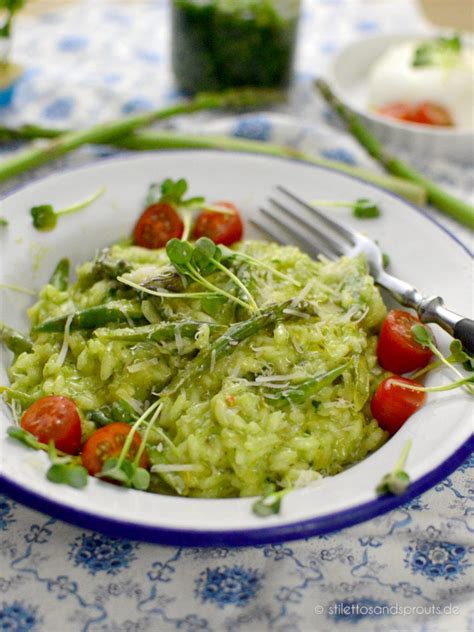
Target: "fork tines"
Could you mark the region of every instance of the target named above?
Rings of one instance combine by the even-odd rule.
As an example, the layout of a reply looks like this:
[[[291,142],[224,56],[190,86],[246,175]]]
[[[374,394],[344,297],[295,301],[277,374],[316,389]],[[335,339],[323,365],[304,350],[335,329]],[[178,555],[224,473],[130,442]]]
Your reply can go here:
[[[271,222],[270,226],[253,221],[257,227],[272,238],[280,243],[288,243],[288,237],[302,246],[304,250],[314,257],[322,253],[332,259],[347,254],[355,242],[353,232],[349,229],[328,217],[323,213],[280,185],[276,189],[286,197],[285,203],[272,197],[269,198],[269,208],[260,208],[261,213]],[[315,220],[319,222],[319,226],[315,225]]]

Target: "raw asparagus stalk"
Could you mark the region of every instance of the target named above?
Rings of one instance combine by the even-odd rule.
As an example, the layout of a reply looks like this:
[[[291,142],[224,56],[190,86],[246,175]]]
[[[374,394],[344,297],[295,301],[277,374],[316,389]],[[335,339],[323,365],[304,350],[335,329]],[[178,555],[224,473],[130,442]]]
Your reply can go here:
[[[335,161],[328,160],[284,146],[258,141],[216,136],[182,135],[171,132],[153,132],[145,134],[125,135],[107,141],[98,136],[96,140],[90,138],[79,144],[92,143],[106,143],[122,148],[137,151],[146,151],[170,149],[213,149],[263,154],[284,158],[290,158],[340,171],[377,185],[401,196],[416,204],[421,205],[426,202],[426,192],[423,187],[400,177],[388,176]],[[9,163],[0,164],[0,181],[19,174],[33,167],[20,160],[20,164],[12,167]],[[55,130],[45,130],[45,135],[50,132]],[[8,172],[4,174],[5,167]],[[27,158],[27,153],[22,155]]]
[[[197,321],[187,321],[185,322],[165,322],[133,328],[110,329],[106,328],[99,329],[95,331],[95,335],[102,340],[110,340],[133,343],[147,341],[173,341],[178,332],[183,338],[193,338],[203,325],[207,325],[213,331],[222,331],[227,328],[222,325],[211,323],[205,323]]]
[[[428,195],[428,201],[437,208],[458,221],[474,229],[474,208],[468,204],[445,191],[426,177],[421,174],[408,164],[385,150],[382,145],[368,130],[357,115],[352,112],[335,96],[330,87],[324,80],[319,79],[315,83],[321,94],[346,125],[348,130],[367,151],[376,160],[389,172],[397,176],[421,185],[426,191]]]
[[[3,323],[0,323],[0,341],[11,351],[16,355],[26,352],[29,353],[32,349],[32,344],[30,340],[22,334],[7,325]]]
[[[100,305],[75,312],[72,320],[70,324],[70,330],[87,329],[94,329],[106,326],[111,323],[129,322],[129,320],[141,320],[144,318],[140,307],[124,300],[123,302],[115,301],[109,303]],[[49,319],[34,327],[33,330],[36,333],[42,333],[63,332],[69,315],[66,315]]]
[[[44,146],[32,148],[14,156],[0,164],[0,182],[58,158],[86,144],[93,143],[110,143],[120,138],[130,134],[135,130],[149,125],[156,121],[182,114],[188,114],[203,110],[224,109],[232,108],[239,109],[267,105],[281,99],[281,93],[270,90],[232,90],[220,93],[204,93],[187,102],[171,106],[167,108],[138,114],[107,123],[102,123],[88,129],[67,132],[53,139]]]
[[[171,132],[150,132],[130,136],[117,141],[115,145],[132,150],[195,149],[215,149],[227,151],[264,154],[284,158],[289,158],[333,169],[361,179],[391,191],[417,204],[423,204],[426,200],[426,194],[424,188],[399,177],[388,176],[335,161],[327,160],[289,147],[265,142],[217,136],[181,135]]]

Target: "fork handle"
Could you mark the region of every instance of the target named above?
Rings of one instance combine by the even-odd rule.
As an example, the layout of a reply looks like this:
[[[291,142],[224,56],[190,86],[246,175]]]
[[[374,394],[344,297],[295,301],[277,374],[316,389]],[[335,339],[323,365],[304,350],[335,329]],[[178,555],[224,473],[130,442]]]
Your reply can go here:
[[[457,323],[454,328],[454,337],[460,340],[464,348],[471,353],[474,353],[474,321],[468,318],[464,318]]]
[[[474,354],[474,321],[468,318],[465,318],[458,314],[444,307],[444,303],[442,297],[432,297],[421,300],[416,308],[422,322],[429,323],[436,323],[442,328],[455,338],[459,339],[466,351]]]
[[[446,308],[443,299],[438,296],[426,298],[415,288],[411,285],[383,271],[377,276],[377,283],[389,291],[398,302],[417,311],[421,321],[425,323],[435,323],[455,338],[459,339],[466,351],[474,355],[474,321],[464,317]]]

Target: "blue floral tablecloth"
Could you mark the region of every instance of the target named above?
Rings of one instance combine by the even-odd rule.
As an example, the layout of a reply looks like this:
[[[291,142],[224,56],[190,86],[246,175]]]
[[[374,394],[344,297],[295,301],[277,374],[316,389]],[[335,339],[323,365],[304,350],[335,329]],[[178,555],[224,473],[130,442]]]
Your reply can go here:
[[[165,547],[111,538],[61,523],[0,495],[0,630],[10,632],[51,631],[126,632],[178,630],[184,632],[293,632],[357,630],[375,632],[466,632],[474,630],[474,604],[472,600],[474,538],[473,510],[474,464],[472,458],[434,489],[389,514],[341,532],[298,542],[241,549],[217,548],[206,549]],[[73,7],[20,18],[13,54],[26,70],[12,107],[0,112],[0,121],[7,125],[28,122],[60,127],[78,127],[123,114],[155,107],[178,98],[169,67],[169,27],[167,2],[160,0],[126,4],[118,1],[90,0]],[[283,111],[235,118],[202,115],[172,123],[183,128],[281,142],[350,163],[373,166],[363,151],[339,129],[332,115],[310,92],[312,76],[323,71],[332,53],[353,38],[380,31],[424,30],[428,28],[411,0],[308,0],[304,4],[296,82],[291,103]],[[472,195],[474,183],[473,165],[430,162],[418,166],[447,187],[467,197]],[[80,164],[112,153],[106,148],[86,148],[38,172],[35,177],[56,169]],[[445,218],[438,218],[463,240],[471,238],[467,231]],[[2,148],[3,156],[15,148]]]

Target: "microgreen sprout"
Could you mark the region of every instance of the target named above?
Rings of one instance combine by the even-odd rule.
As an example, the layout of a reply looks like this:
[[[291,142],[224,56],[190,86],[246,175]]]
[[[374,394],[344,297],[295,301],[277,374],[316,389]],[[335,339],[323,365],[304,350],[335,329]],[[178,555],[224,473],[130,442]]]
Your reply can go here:
[[[442,66],[447,67],[451,67],[459,63],[460,57],[462,50],[462,42],[460,36],[456,34],[451,37],[440,37],[427,41],[423,42],[416,48],[412,64],[413,67]]]
[[[214,317],[220,312],[223,307],[227,302],[227,297],[216,294],[210,294],[201,300],[201,309],[209,315]]]
[[[0,289],[5,289],[24,294],[35,297],[37,296],[37,292],[28,288],[12,284],[2,283],[0,285]]]
[[[301,287],[301,284],[291,277],[279,271],[268,264],[245,253],[233,250],[223,245],[218,245],[221,255],[221,261],[232,259],[239,259],[248,263],[253,266],[267,270],[276,276],[291,283],[297,287]]]
[[[410,485],[410,477],[404,469],[412,444],[412,440],[408,440],[405,444],[399,458],[392,471],[388,474],[384,476],[376,488],[377,495],[387,495],[385,494],[399,495],[403,494]]]
[[[88,482],[88,472],[80,463],[80,459],[67,455],[63,456],[59,456],[58,452],[55,447],[54,442],[50,442],[48,449],[48,454],[52,464],[48,470],[47,475],[48,480],[57,484],[65,484],[78,489],[84,488]]]
[[[472,395],[474,392],[472,385],[474,384],[474,375],[462,378],[446,385],[435,386],[431,387],[422,387],[413,385],[393,379],[392,384],[402,387],[405,389],[421,392],[430,393],[441,392],[453,390],[466,385],[469,388],[465,389]]]
[[[252,512],[257,516],[263,518],[280,513],[282,500],[286,494],[290,492],[290,487],[277,492],[273,492],[268,495],[261,498],[254,502],[252,506]]]
[[[474,359],[469,356],[465,353],[459,340],[453,340],[450,347],[451,355],[446,359],[434,343],[434,339],[429,329],[422,325],[416,324],[411,329],[413,335],[416,341],[424,347],[430,349],[433,354],[438,358],[439,363],[433,363],[429,365],[431,369],[444,365],[458,378],[457,387],[467,383],[467,390],[472,393],[474,392],[470,385],[470,381],[454,366],[454,363],[467,364],[471,367]],[[422,372],[419,372],[415,375],[418,377]]]
[[[355,205],[353,205],[353,215],[358,218],[364,219],[369,218],[375,218],[379,217],[381,213],[379,207],[373,202],[367,199],[361,198],[356,201]]]
[[[247,309],[258,313],[259,309],[251,294],[238,277],[219,261],[222,257],[221,250],[209,238],[202,237],[193,245],[183,240],[173,239],[168,242],[166,249],[170,261],[180,274],[200,284],[212,292],[221,295]],[[247,297],[248,303],[208,281],[204,276],[210,274],[218,269],[231,279]]]
[[[48,445],[41,442],[32,434],[19,427],[12,426],[7,429],[8,436],[21,442],[25,445],[33,449],[47,452],[52,464],[47,472],[47,478],[52,482],[60,484],[65,484],[77,488],[82,488],[86,486],[88,481],[88,475],[87,471],[80,463],[80,458],[66,454],[56,449],[53,442]]]
[[[470,371],[474,371],[474,356],[468,354],[463,348],[461,341],[457,339],[455,339],[451,342],[450,349],[451,354],[447,359],[449,362],[458,363],[462,365],[466,370]]]
[[[7,434],[12,438],[23,443],[25,445],[36,450],[48,451],[48,446],[38,441],[35,436],[19,427],[13,426],[7,427]]]
[[[76,212],[85,208],[90,205],[100,197],[106,191],[105,187],[101,187],[96,193],[84,200],[69,207],[56,211],[53,206],[49,204],[33,207],[30,211],[33,221],[33,226],[38,230],[43,232],[52,230],[56,227],[59,217]]]
[[[117,280],[122,283],[131,287],[138,291],[154,296],[162,298],[186,298],[190,299],[199,298],[206,298],[218,296],[218,292],[197,292],[179,293],[153,290],[143,285],[138,284],[123,276],[118,276]]]
[[[195,197],[185,200],[184,196],[188,190],[188,185],[186,179],[181,179],[174,181],[171,179],[166,179],[159,186],[156,184],[151,184],[149,188],[146,203],[149,206],[158,203],[167,203],[179,208],[186,207],[196,207],[204,204],[205,200],[203,197]]]
[[[95,476],[101,478],[105,478],[114,480],[126,486],[141,490],[148,489],[150,482],[150,473],[144,468],[140,467],[139,463],[145,449],[148,437],[162,410],[162,405],[159,401],[155,401],[133,425],[127,436],[119,456],[116,458],[107,459],[103,465],[101,472]],[[134,437],[139,428],[147,419],[151,414],[151,417],[147,424],[145,432],[139,447],[133,461],[130,461],[128,457]]]
[[[354,216],[360,219],[367,219],[380,217],[381,213],[379,206],[374,202],[365,198],[360,198],[355,201],[356,202],[328,200],[314,200],[310,203],[315,206],[339,207],[352,208]]]

